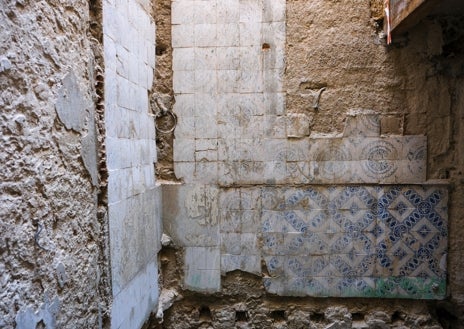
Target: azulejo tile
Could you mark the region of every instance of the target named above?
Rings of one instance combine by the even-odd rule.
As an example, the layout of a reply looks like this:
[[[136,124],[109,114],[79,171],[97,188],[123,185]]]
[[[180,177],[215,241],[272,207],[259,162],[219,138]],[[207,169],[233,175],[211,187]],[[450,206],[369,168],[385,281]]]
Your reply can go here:
[[[446,282],[447,222],[447,188],[431,186],[346,186],[291,188],[274,191],[267,187],[272,212],[263,210],[262,235],[265,247],[263,253],[280,257],[280,277],[275,277],[271,286],[282,294],[320,296],[408,298],[444,298],[444,286]],[[279,280],[283,282],[279,285],[275,282]]]

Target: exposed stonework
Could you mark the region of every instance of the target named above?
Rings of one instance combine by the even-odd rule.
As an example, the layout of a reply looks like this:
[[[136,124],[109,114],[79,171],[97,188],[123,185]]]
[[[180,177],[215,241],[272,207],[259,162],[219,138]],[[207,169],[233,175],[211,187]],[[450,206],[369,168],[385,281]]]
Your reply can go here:
[[[97,64],[94,53],[100,45],[90,41],[89,21],[94,15],[87,1],[1,1],[0,6],[0,63],[0,95],[2,148],[0,154],[2,165],[0,184],[1,194],[0,222],[1,228],[0,248],[1,260],[0,327],[34,328],[41,325],[53,328],[97,327],[107,322],[108,264],[104,253],[107,239],[104,217],[97,217],[99,186],[97,157],[98,137],[95,127],[94,99]]]
[[[158,159],[156,167],[156,172],[157,176],[160,180],[175,181],[177,180],[174,173],[173,152],[175,121],[173,117],[166,112],[174,113],[173,108],[175,102],[172,82],[172,63],[173,49],[171,43],[171,0],[153,0],[156,16],[156,60],[155,79],[152,93],[150,96],[150,104],[152,112],[156,115],[157,138],[156,142],[157,146]]]

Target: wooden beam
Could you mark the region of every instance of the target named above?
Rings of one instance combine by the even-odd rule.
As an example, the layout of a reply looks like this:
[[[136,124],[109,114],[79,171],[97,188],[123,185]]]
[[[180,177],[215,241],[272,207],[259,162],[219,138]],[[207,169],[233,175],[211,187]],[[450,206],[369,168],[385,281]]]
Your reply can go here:
[[[393,35],[398,34],[404,33],[415,25],[422,19],[428,15],[431,10],[434,6],[442,0],[390,0],[391,31]]]

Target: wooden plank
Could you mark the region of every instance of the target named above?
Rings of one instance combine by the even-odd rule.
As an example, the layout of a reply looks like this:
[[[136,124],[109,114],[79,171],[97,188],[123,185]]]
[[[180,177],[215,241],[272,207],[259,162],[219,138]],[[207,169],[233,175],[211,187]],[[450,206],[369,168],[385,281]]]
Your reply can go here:
[[[392,35],[404,33],[415,25],[422,19],[428,15],[431,10],[435,5],[442,0],[390,0],[390,7],[391,27]]]

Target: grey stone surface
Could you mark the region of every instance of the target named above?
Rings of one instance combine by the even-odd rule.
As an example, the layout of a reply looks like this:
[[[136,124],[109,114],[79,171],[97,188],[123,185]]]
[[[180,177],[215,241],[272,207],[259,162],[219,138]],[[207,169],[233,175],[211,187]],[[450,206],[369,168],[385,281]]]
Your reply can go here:
[[[99,181],[98,172],[98,144],[96,128],[95,121],[95,115],[93,106],[91,112],[90,110],[87,126],[87,130],[86,134],[82,137],[81,144],[81,155],[85,166],[91,178],[92,184],[97,187]]]
[[[89,115],[88,110],[89,105],[82,94],[76,77],[73,71],[71,71],[62,79],[62,86],[59,91],[57,100],[55,105],[58,116],[67,129],[72,129],[77,132],[81,132],[84,127],[86,117]]]
[[[20,310],[16,316],[16,328],[21,329],[35,329],[41,322],[47,328],[53,329],[56,328],[56,322],[58,314],[60,307],[60,302],[58,298],[56,298],[52,301],[49,300],[48,296],[45,296],[45,300],[41,307],[36,311],[30,306]]]

